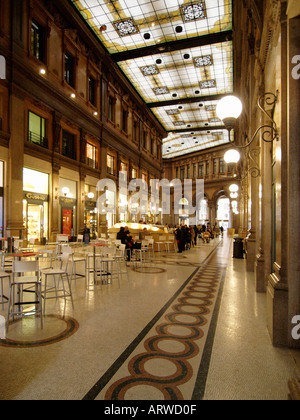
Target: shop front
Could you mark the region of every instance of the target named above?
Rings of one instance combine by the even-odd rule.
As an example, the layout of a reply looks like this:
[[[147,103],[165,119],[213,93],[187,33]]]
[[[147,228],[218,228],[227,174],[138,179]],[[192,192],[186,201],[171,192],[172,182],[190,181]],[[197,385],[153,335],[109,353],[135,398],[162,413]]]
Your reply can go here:
[[[45,173],[40,172],[26,168],[23,169],[23,209],[24,239],[27,240],[33,238],[40,243],[44,243],[48,236],[49,205],[49,175]]]

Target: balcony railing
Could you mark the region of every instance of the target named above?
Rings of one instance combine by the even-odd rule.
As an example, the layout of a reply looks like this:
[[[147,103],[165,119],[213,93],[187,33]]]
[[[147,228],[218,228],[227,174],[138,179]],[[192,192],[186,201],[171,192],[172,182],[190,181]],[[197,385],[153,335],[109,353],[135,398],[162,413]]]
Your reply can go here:
[[[28,131],[28,140],[31,144],[32,143],[36,144],[44,148],[48,148],[48,139],[36,133],[34,133],[30,131]]]
[[[93,159],[87,157],[86,160],[86,164],[91,168],[96,169],[96,161]]]

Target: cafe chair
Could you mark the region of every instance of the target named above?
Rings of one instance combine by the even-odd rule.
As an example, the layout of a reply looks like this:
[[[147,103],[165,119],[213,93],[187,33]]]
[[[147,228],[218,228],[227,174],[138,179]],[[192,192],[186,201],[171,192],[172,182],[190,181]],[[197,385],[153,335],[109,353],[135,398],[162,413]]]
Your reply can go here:
[[[161,248],[163,245],[166,252],[167,249],[166,236],[160,236],[159,239],[160,240],[156,242],[158,247],[158,252],[162,251],[161,250]]]
[[[64,298],[66,301],[66,298],[70,297],[73,308],[74,307],[69,275],[69,263],[70,253],[63,253],[59,259],[59,268],[41,269],[40,272],[43,279],[44,277],[44,283],[42,293],[42,297],[44,300],[44,314],[45,316],[46,300],[51,299],[55,299]],[[64,279],[66,278],[67,282],[67,288],[66,288]],[[49,278],[52,277],[52,285]]]
[[[39,273],[39,263],[35,259],[34,261],[13,261],[12,272],[13,277],[9,289],[8,307],[7,326],[7,332],[9,327],[9,322],[11,318],[14,320],[15,316],[20,317],[35,315],[40,317],[41,323],[41,328],[43,328],[41,284]],[[34,295],[34,299],[26,299],[24,298],[30,295]]]

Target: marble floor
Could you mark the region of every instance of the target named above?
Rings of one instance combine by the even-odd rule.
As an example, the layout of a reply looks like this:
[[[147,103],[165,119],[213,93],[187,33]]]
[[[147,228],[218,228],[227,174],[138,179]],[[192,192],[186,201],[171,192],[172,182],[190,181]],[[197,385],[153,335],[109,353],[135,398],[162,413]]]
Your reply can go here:
[[[294,356],[288,349],[280,349],[272,347],[266,327],[266,310],[265,295],[255,293],[253,275],[245,272],[245,260],[232,259],[232,239],[225,237],[207,244],[202,244],[182,254],[174,253],[156,253],[155,260],[144,265],[128,266],[128,277],[124,274],[119,285],[115,280],[112,284],[94,285],[91,278],[87,289],[84,278],[78,278],[72,284],[74,308],[69,298],[47,301],[44,329],[40,328],[39,320],[29,317],[11,324],[6,340],[0,340],[0,400],[210,400],[286,400],[288,396],[288,379],[295,376],[296,366]],[[0,315],[6,315],[5,311],[0,307]]]

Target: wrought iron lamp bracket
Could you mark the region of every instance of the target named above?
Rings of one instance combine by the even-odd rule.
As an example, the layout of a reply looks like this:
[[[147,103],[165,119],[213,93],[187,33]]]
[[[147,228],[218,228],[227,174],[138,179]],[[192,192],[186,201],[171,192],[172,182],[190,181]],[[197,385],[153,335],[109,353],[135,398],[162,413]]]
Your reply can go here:
[[[266,124],[259,127],[255,132],[251,139],[247,144],[243,145],[236,145],[234,139],[231,139],[231,134],[232,126],[228,127],[229,137],[229,141],[235,144],[235,147],[241,149],[245,149],[249,147],[254,141],[257,135],[262,131],[262,135],[261,137],[264,142],[271,143],[279,139],[279,133],[277,125],[274,119],[274,113],[276,105],[278,101],[279,92],[277,89],[276,94],[269,92],[262,95],[258,100],[257,105],[258,107],[271,123],[270,125]],[[271,115],[265,110],[265,105],[273,106],[272,110]]]

